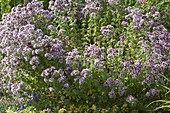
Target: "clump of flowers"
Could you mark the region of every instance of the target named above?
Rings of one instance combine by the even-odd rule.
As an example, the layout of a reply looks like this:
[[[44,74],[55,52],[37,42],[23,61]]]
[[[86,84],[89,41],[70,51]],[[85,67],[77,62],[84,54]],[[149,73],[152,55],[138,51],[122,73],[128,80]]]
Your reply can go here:
[[[0,50],[1,54],[3,57],[1,61],[1,75],[6,75],[2,77],[2,78],[6,80],[3,84],[6,91],[11,89],[12,93],[17,94],[16,91],[17,91],[23,88],[19,87],[21,83],[25,85],[21,85],[23,86],[27,86],[28,84],[22,82],[22,80],[17,82],[16,80],[20,78],[19,77],[20,70],[30,72],[36,70],[37,73],[40,73],[49,66],[51,66],[46,62],[54,60],[59,63],[62,63],[63,61],[64,56],[63,55],[65,51],[64,50],[62,46],[62,42],[58,39],[57,38],[53,39],[46,33],[43,31],[45,30],[40,27],[44,26],[44,27],[49,25],[49,22],[55,18],[55,15],[51,12],[47,10],[44,10],[43,7],[42,3],[35,0],[31,1],[33,2],[27,4],[27,6],[23,7],[20,5],[12,9],[12,11],[8,14],[4,14],[3,17],[3,22],[2,20],[0,24],[1,33],[0,31],[1,36],[0,41],[0,45],[1,49]],[[18,87],[19,88],[14,88],[14,87]]]
[[[92,105],[96,102],[102,105],[106,103],[111,106],[114,103],[119,105],[124,103],[121,101],[116,101],[119,97],[128,104],[139,101],[143,101],[139,96],[146,97],[152,96],[155,97],[161,94],[161,92],[157,86],[160,84],[164,84],[164,81],[160,75],[168,75],[170,66],[170,59],[169,55],[170,45],[170,34],[162,24],[162,20],[159,20],[160,15],[156,8],[152,6],[146,14],[142,9],[129,7],[124,10],[127,14],[121,23],[120,20],[112,19],[112,16],[119,16],[112,9],[103,13],[108,18],[103,20],[98,18],[98,14],[102,12],[104,7],[109,8],[116,7],[119,2],[114,3],[114,1],[110,0],[106,2],[99,0],[87,0],[79,6],[78,1],[66,0],[60,0],[50,1],[49,4],[48,10],[44,10],[42,3],[35,0],[25,6],[18,5],[8,14],[3,14],[3,19],[0,23],[0,52],[1,56],[0,75],[1,79],[0,86],[3,90],[19,98],[20,103],[26,102],[30,105],[42,98],[46,98],[50,100],[50,102],[55,104],[59,101],[63,104],[70,104],[71,102],[77,102],[88,103]],[[83,48],[79,46],[83,44]],[[98,22],[100,25],[96,26]],[[118,28],[120,26],[121,30]]]
[[[91,17],[96,16],[97,12],[101,11],[102,9],[103,11],[102,5],[102,1],[100,0],[93,0],[95,1],[90,0],[86,0],[85,3],[85,5],[83,9],[82,8],[82,13],[86,16],[89,14]]]

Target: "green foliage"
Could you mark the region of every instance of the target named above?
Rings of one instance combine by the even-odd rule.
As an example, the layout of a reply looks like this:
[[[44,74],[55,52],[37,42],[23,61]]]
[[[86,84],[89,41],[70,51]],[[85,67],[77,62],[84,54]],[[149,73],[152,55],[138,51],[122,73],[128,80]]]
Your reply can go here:
[[[16,111],[15,110],[17,109],[17,103],[11,98],[1,97],[0,104],[0,111],[1,113],[5,113],[8,108],[9,110],[9,106],[10,108],[11,112],[7,112],[8,113],[15,113],[11,111]]]
[[[0,15],[1,18],[3,13],[8,13],[11,9],[11,8],[10,4],[11,0],[1,0],[0,3],[0,13],[1,17]]]
[[[148,107],[156,103],[161,103],[161,105],[160,106],[155,108],[153,111],[158,111],[162,109],[166,111],[168,111],[170,108],[170,97],[169,99],[170,95],[170,87],[169,85],[170,81],[166,76],[162,75],[165,79],[166,80],[168,81],[168,85],[169,87],[168,87],[164,85],[160,85],[162,89],[166,90],[167,92],[167,94],[166,92],[164,96],[166,100],[158,100],[154,101],[147,105],[147,107]]]

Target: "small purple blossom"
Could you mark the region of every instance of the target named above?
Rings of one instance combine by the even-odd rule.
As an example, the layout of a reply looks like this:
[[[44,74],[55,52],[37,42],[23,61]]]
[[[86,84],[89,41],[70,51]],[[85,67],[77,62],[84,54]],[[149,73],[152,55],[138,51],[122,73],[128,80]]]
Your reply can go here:
[[[153,7],[149,8],[149,11],[152,11],[153,13],[157,11],[157,10],[156,6],[151,6]]]
[[[80,74],[80,71],[78,70],[73,70],[70,75],[73,76]]]
[[[113,81],[113,85],[117,86],[120,85],[120,81],[121,80],[117,79]]]
[[[83,69],[80,74],[81,76],[86,77],[90,74],[90,70],[87,68],[88,69]]]
[[[130,103],[134,101],[132,100],[136,99],[131,95],[129,95],[126,99],[127,102]]]
[[[100,30],[101,31],[101,35],[102,34],[105,36],[110,36],[111,34],[111,29],[113,29],[113,26],[112,25],[108,25],[106,26],[102,26]]]
[[[62,77],[58,78],[59,83],[60,82],[65,82],[63,81],[67,78],[64,76],[60,76]]]
[[[113,82],[113,78],[111,77],[110,77],[105,81],[104,85],[107,86],[111,86]]]
[[[81,77],[79,80],[79,85],[83,85],[81,84],[85,83],[85,77]]]
[[[127,26],[129,23],[125,21],[122,21],[121,25],[123,26]]]
[[[127,88],[128,87],[120,87],[118,92],[119,96],[123,96]]]
[[[159,95],[160,91],[157,89],[150,89],[149,91],[152,96],[154,96]]]
[[[115,92],[113,88],[109,93],[110,94],[108,94],[110,98],[113,98],[115,96]]]
[[[67,83],[65,83],[64,86],[65,88],[69,88],[69,84]]]
[[[116,56],[120,51],[120,50],[112,48],[108,48],[107,50],[108,58]]]

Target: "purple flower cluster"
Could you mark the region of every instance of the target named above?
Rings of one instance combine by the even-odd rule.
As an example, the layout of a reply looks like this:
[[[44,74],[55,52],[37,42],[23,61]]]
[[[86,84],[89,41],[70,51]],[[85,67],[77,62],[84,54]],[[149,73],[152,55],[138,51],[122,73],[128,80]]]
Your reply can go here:
[[[110,77],[105,81],[104,86],[119,86],[121,83],[122,82],[118,79],[112,80],[114,79]]]
[[[127,26],[129,23],[125,21],[122,21],[121,25],[123,26]]]
[[[92,64],[93,64],[95,69],[99,69],[99,67],[102,71],[105,67],[104,64],[105,55],[104,54],[104,49],[97,46],[93,44],[94,45],[86,46],[85,47],[85,48],[83,52],[84,58],[85,58],[84,61],[85,59],[85,64],[89,66]]]
[[[133,8],[129,6],[129,7],[125,9],[126,11],[131,12],[129,14],[125,16],[125,19],[128,20],[128,18],[131,18],[133,23],[133,29],[135,30],[139,30],[145,23],[145,19],[143,18],[144,16],[143,11],[144,13],[144,11],[138,8],[134,8],[133,10]],[[129,23],[123,21],[122,24],[124,26],[125,26]]]
[[[112,25],[108,25],[106,26],[102,26],[100,30],[101,34],[105,36],[110,36],[111,34],[111,30],[112,32],[113,26]]]
[[[78,70],[73,70],[70,75],[73,76],[79,75],[80,73],[80,71]]]
[[[120,46],[125,44],[125,38],[127,37],[123,36],[121,36],[120,35],[119,40],[116,45],[119,45]]]
[[[132,103],[133,102],[135,98],[131,95],[129,95],[126,99],[126,100],[128,103]]]
[[[108,0],[108,2],[110,6],[117,5],[119,0]]]
[[[120,87],[118,91],[119,96],[123,96],[125,94],[127,87],[123,86],[125,87]]]
[[[138,8],[133,8],[129,6],[129,7],[125,9],[125,10],[129,12],[129,14],[125,16],[126,21],[122,21],[122,25],[125,26],[129,25],[128,24],[127,20],[128,21],[129,19],[133,19],[132,20],[133,25],[131,27],[135,30],[139,30],[143,28],[146,28],[150,30],[152,29],[156,29],[153,27],[159,27],[157,28],[162,27],[159,25],[162,25],[162,21],[160,20],[160,16],[161,16],[159,12],[157,11],[155,10],[157,10],[155,6],[154,6],[150,8],[149,9],[149,13],[148,11],[145,15],[144,12],[144,11]]]
[[[91,45],[89,46],[85,46],[85,49],[83,55],[84,53],[84,57],[98,58],[102,59],[106,58],[104,56],[104,49],[101,48],[95,45]]]
[[[141,52],[142,54],[141,59],[124,59],[121,64],[123,65],[121,73],[120,71],[120,76],[122,77],[130,75],[132,75],[132,78],[138,79],[139,78],[143,80],[142,84],[144,85],[143,83],[147,84],[149,88],[151,88],[148,92],[146,92],[146,96],[154,96],[159,95],[160,92],[161,91],[155,88],[152,88],[155,85],[159,83],[164,84],[164,81],[161,75],[167,76],[169,73],[170,65],[170,59],[169,55],[170,47],[170,34],[167,30],[162,24],[163,24],[161,20],[159,20],[160,16],[160,14],[157,10],[155,6],[154,6],[150,8],[148,13],[144,14],[143,10],[136,8],[134,9],[131,7],[126,8],[127,11],[131,13],[125,16],[126,21],[122,21],[122,26],[126,27],[128,26],[132,27],[137,30],[141,32],[139,33],[144,35],[140,37],[133,40],[138,42],[137,43],[137,47],[139,44],[140,46],[139,54]],[[118,45],[124,45],[124,42],[128,42],[128,38],[120,37],[120,42],[119,40]],[[131,103],[134,98],[130,95],[126,99],[128,103]],[[127,23],[132,22],[132,24],[127,25],[129,24]],[[134,47],[130,45],[129,48],[130,48]]]
[[[56,1],[51,0],[50,2],[49,0],[49,5],[48,9],[52,10],[53,11],[63,12],[67,12],[69,9],[68,8],[70,4],[69,3],[69,2],[73,2],[71,0],[68,2],[65,0],[54,0]]]
[[[81,56],[80,55],[77,49],[74,49],[70,52],[68,52],[65,60],[66,60],[66,64],[70,66],[77,65],[77,66],[81,66],[82,62]]]
[[[46,77],[50,75],[53,75],[58,74],[58,71],[54,69],[56,68],[53,66],[52,67],[45,69],[41,74],[42,77]],[[52,72],[53,72],[53,73],[52,74]]]
[[[120,53],[120,50],[116,48],[108,48],[107,51],[107,57],[110,58],[115,56]]]
[[[18,95],[19,93],[19,92],[23,86],[25,84],[22,82],[18,83],[16,83],[12,84],[10,88],[11,88],[11,90],[14,95]]]
[[[146,50],[146,55],[149,59],[150,58],[146,63],[146,64],[145,68],[147,69],[147,73],[150,75],[154,75],[155,81],[162,83],[163,83],[163,81],[161,77],[160,76],[160,75],[164,75],[164,74],[167,69],[168,71],[170,67],[169,63],[170,65],[169,49],[170,51],[170,33],[169,33],[166,31],[155,31],[151,33],[147,33],[147,35],[150,40],[150,42],[149,43],[144,45],[146,46],[144,47],[148,47],[147,49]],[[148,81],[148,78],[147,76],[146,81]],[[149,48],[148,46],[148,45],[149,44],[150,46]],[[148,82],[146,83],[150,84]]]
[[[75,70],[71,73],[73,74],[74,71],[74,75],[77,75],[75,79],[74,77],[74,82],[77,83],[77,81],[80,86],[87,81],[85,80],[90,77],[91,79],[92,76],[90,70],[87,68],[83,69],[82,68],[81,72],[77,70]]]
[[[72,17],[74,16],[76,18],[75,21],[80,20],[82,20],[83,16],[83,5],[79,2],[81,1],[75,0],[51,0],[50,2],[49,0],[49,5],[48,9],[52,11],[57,17],[61,17],[63,21],[69,21],[71,16]]]
[[[125,94],[127,87],[123,86],[122,87],[123,83],[118,79],[115,79],[115,80],[111,77],[110,77],[105,81],[104,86],[108,86],[112,88],[112,89],[109,93],[110,94],[108,94],[110,98],[114,97],[116,94],[117,93],[120,95],[118,96],[123,96]],[[116,89],[117,90],[118,88],[118,92],[113,91]],[[113,88],[111,87],[115,87]]]
[[[142,62],[143,61],[139,60],[132,66],[132,78],[138,78],[140,76],[141,72],[143,65],[142,67]]]
[[[150,41],[144,41],[143,39],[144,45],[143,43],[143,48],[145,49],[148,60],[145,65],[146,65],[145,68],[147,69],[147,73],[150,75],[153,75],[155,79],[155,82],[164,83],[162,77],[161,79],[160,75],[164,75],[166,70],[169,71],[170,65],[169,66],[170,62],[169,52],[170,50],[170,34],[158,19],[157,21],[153,23],[153,30],[155,31],[150,32],[150,31],[145,33],[145,35],[148,39]],[[154,7],[150,8],[152,9],[151,11],[156,13],[156,9]],[[146,81],[148,81],[148,79],[146,76]],[[149,82],[146,83],[150,84]]]
[[[42,78],[43,76],[44,78],[44,82],[49,83],[56,82],[57,80],[57,82],[62,84],[63,88],[69,88],[70,86],[69,82],[70,78],[70,77],[67,76],[66,73],[69,74],[67,72],[69,71],[67,70],[61,70],[63,69],[56,70],[54,66],[51,67],[46,69],[41,73]],[[52,86],[51,86],[48,88],[51,93],[54,89],[55,85],[54,87]],[[71,73],[72,77],[75,76],[73,74],[75,73]]]
[[[57,39],[51,39],[49,36],[45,35],[41,29],[37,29],[35,25],[41,24],[41,22],[45,24],[45,20],[49,20],[50,21],[53,17],[54,19],[54,15],[47,10],[42,9],[43,7],[41,3],[36,1],[32,1],[31,3],[28,3],[26,7],[21,7],[20,5],[15,8],[12,9],[12,12],[6,15],[3,15],[3,21],[1,21],[0,28],[1,30],[0,35],[1,33],[0,45],[1,49],[1,53],[6,55],[6,57],[2,60],[7,60],[9,56],[13,58],[11,60],[10,58],[10,63],[7,63],[15,66],[21,62],[19,61],[24,59],[27,63],[29,61],[31,65],[38,65],[40,62],[38,56],[36,56],[43,52],[41,51],[45,51],[47,52],[43,55],[49,59],[55,59],[59,57],[57,56],[61,56],[63,51],[61,41]],[[42,20],[40,23],[36,21],[38,20]],[[38,15],[42,16],[41,18],[36,16]],[[32,54],[33,55],[28,55],[28,54]],[[33,58],[30,57],[32,56]]]
[[[122,78],[124,78],[124,74],[125,75],[129,72],[133,73],[131,71],[134,64],[134,61],[130,59],[126,59],[122,61],[121,64],[123,67],[121,71],[120,76]]]
[[[143,68],[147,70],[146,75],[144,82],[148,85],[150,86],[153,83],[164,83],[162,77],[161,79],[160,75],[164,75],[166,70],[170,71],[169,70],[170,59],[169,55],[170,47],[170,34],[162,24],[162,22],[163,21],[159,20],[160,14],[157,10],[155,6],[154,6],[150,8],[149,7],[149,12],[145,14],[144,14],[143,10],[136,8],[132,9],[134,8],[130,7],[126,8],[127,11],[130,12],[129,14],[125,16],[125,19],[131,18],[133,23],[133,27],[138,29],[140,31],[141,28],[142,30],[142,27],[146,27],[145,31],[144,32],[142,31],[144,33],[144,37],[148,37],[146,38],[140,37],[138,41],[138,43],[142,48],[144,53],[147,60],[143,63],[137,66],[135,63],[132,67],[132,74],[135,78],[140,75],[141,69]],[[123,70],[127,70],[125,67]]]
[[[67,79],[65,75],[63,70],[62,69],[58,69],[58,70],[53,66],[51,66],[51,67],[44,70],[41,74],[41,75],[44,79],[44,83],[45,82],[50,84],[53,83],[57,81],[60,83],[62,83],[65,88],[66,84],[67,80],[66,82]],[[54,89],[54,87],[50,85],[50,87],[48,87],[48,89],[51,93]]]
[[[147,97],[151,96],[155,96],[159,95],[160,91],[160,90],[154,88],[150,89],[147,93],[146,91],[146,94]]]
[[[146,77],[144,81],[143,82],[147,84],[149,87],[154,81],[154,76],[152,75],[146,74]]]
[[[85,16],[89,14],[90,14],[91,17],[96,16],[97,12],[101,11],[102,9],[103,11],[102,2],[101,0],[85,0],[85,5],[83,9],[82,8],[82,12]]]
[[[108,94],[110,98],[112,98],[116,95],[114,89],[113,89],[108,93],[110,94]]]

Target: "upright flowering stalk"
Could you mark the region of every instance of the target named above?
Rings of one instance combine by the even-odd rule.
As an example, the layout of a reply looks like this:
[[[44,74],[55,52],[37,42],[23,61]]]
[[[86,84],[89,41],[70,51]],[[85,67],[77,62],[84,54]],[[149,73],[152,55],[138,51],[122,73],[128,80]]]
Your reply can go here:
[[[160,93],[159,89],[152,88],[158,84],[164,84],[164,81],[161,76],[162,75],[168,76],[169,70],[169,64],[170,56],[169,58],[170,45],[169,47],[170,39],[169,33],[167,30],[162,24],[163,24],[161,20],[160,19],[161,15],[160,14],[157,10],[155,6],[152,7],[148,9],[150,10],[146,13],[142,10],[138,8],[135,8],[129,7],[125,10],[129,12],[125,17],[126,21],[122,21],[122,25],[129,30],[129,28],[134,28],[130,31],[135,33],[131,34],[128,31],[128,33],[123,41],[119,42],[119,44],[123,44],[127,46],[129,50],[127,51],[132,50],[136,52],[133,53],[140,54],[133,57],[132,51],[130,55],[124,51],[125,53],[129,55],[132,61],[132,63],[128,63],[126,59],[123,64],[124,66],[122,70],[121,75],[132,75],[132,78],[143,80],[142,85],[147,85],[147,87],[151,89],[151,90],[147,92],[147,96],[152,95],[152,96],[157,95]],[[126,22],[130,22],[129,26]]]

